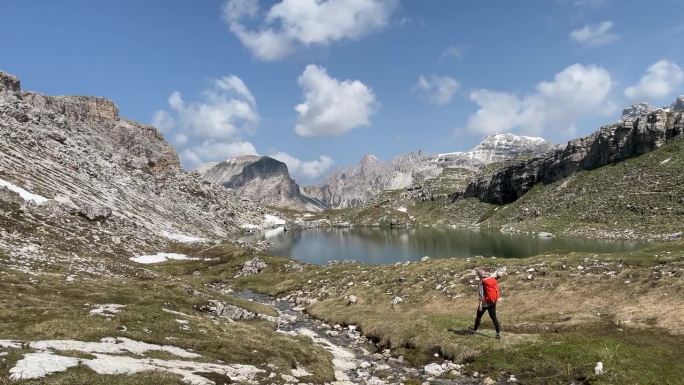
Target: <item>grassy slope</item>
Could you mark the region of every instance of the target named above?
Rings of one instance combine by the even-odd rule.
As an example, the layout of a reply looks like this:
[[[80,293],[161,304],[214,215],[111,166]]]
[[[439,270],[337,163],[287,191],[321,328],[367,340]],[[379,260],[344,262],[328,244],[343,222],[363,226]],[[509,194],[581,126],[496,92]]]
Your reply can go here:
[[[536,186],[516,202],[502,206],[491,205],[472,198],[461,200],[451,203],[445,199],[423,202],[407,197],[404,191],[384,192],[378,200],[383,204],[342,210],[331,210],[320,215],[325,217],[362,225],[387,225],[391,221],[416,225],[470,227],[479,227],[517,232],[538,232],[543,231],[563,235],[593,238],[641,238],[660,239],[684,230],[684,140],[677,140],[647,154],[593,170],[581,172],[554,183]],[[461,179],[454,179],[453,173],[423,183],[434,191],[454,191],[462,187],[472,174],[461,174]],[[408,213],[402,213],[395,210],[399,206],[407,207]],[[493,165],[482,173],[489,173],[500,165]],[[462,172],[453,169],[452,173]]]
[[[684,230],[684,140],[678,140],[650,153],[590,171],[581,172],[565,179],[548,185],[538,185],[517,201],[500,209],[487,221],[486,225],[499,228],[507,228],[517,231],[546,231],[571,235],[595,237],[598,233],[608,237],[622,237],[625,232],[644,237],[656,236]]]
[[[193,309],[194,305],[206,304],[209,299],[216,299],[269,315],[277,315],[274,309],[222,294],[191,279],[192,268],[181,262],[170,262],[159,268],[189,273],[186,279],[175,279],[165,274],[158,274],[146,269],[139,269],[133,274],[114,278],[94,277],[79,277],[73,282],[67,282],[61,274],[44,274],[35,276],[13,271],[0,271],[0,339],[17,339],[27,341],[43,339],[69,339],[96,341],[104,337],[124,337],[155,344],[169,344],[193,350],[212,361],[220,360],[230,363],[252,364],[262,368],[270,364],[280,373],[288,373],[291,368],[301,365],[314,374],[312,380],[320,381],[332,379],[331,356],[323,349],[313,345],[308,338],[288,336],[275,332],[275,325],[265,321],[231,322],[199,313]],[[99,376],[86,369],[79,368],[38,381],[27,381],[26,384],[46,383],[85,384],[93,383],[136,384],[182,383],[175,376],[152,373],[133,376]],[[110,320],[103,317],[88,315],[93,304],[121,303],[128,306]],[[20,356],[15,352],[0,363],[0,384],[6,382],[8,371]],[[236,254],[227,252],[222,255],[226,266],[237,266]],[[175,320],[181,318],[189,319],[190,330],[182,330]],[[190,315],[185,317],[163,311],[162,308],[177,311]]]
[[[235,280],[231,277],[234,269],[217,260],[201,265],[193,264],[202,274],[191,279],[219,281],[235,289],[248,288],[274,295],[288,294],[300,298],[318,298],[318,302],[308,307],[308,312],[331,323],[354,324],[383,347],[391,348],[394,355],[403,355],[417,365],[433,359],[434,353],[466,363],[468,369],[502,379],[512,372],[524,383],[568,383],[574,380],[589,380],[593,383],[676,384],[684,375],[684,366],[678,364],[677,356],[684,348],[684,302],[679,294],[683,291],[684,243],[676,242],[628,253],[600,255],[590,254],[547,255],[526,259],[493,259],[487,258],[438,260],[395,266],[369,266],[353,264],[324,267],[305,265],[301,271],[287,267],[292,263],[284,259],[263,256],[270,266],[260,274]],[[477,299],[472,269],[479,266],[492,267],[506,265],[510,274],[501,281],[504,298],[499,307],[500,318],[504,326],[505,338],[501,342],[494,340],[490,322],[485,318],[482,335],[469,335],[462,332],[472,324]],[[592,374],[596,361],[604,362],[607,374],[597,377]],[[348,306],[345,298],[349,293],[358,296],[358,303]],[[396,295],[405,301],[395,307],[390,302]],[[173,274],[188,275],[188,271],[175,270]],[[206,255],[221,255],[221,250],[217,249]]]

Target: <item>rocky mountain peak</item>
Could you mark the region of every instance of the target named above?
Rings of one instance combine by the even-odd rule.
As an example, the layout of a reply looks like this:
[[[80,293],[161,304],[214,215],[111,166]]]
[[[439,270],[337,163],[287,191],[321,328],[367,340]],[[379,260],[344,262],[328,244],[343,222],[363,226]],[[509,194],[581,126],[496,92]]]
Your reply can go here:
[[[621,120],[633,119],[646,114],[656,109],[648,103],[642,102],[630,106],[624,109],[621,116]]]
[[[321,211],[325,205],[302,194],[299,186],[290,176],[287,165],[283,162],[267,156],[247,155],[229,159],[223,162],[210,164],[201,167],[196,170],[207,181],[235,190],[256,202],[280,207],[295,208],[306,211]]]
[[[671,107],[672,111],[680,111],[684,110],[684,95],[680,95],[672,104]]]
[[[364,155],[360,162],[360,164],[366,164],[379,163],[381,162],[379,158],[372,154],[367,154],[365,155]]]
[[[18,78],[8,73],[0,71],[0,86],[9,90],[16,92],[20,91],[20,82]]]

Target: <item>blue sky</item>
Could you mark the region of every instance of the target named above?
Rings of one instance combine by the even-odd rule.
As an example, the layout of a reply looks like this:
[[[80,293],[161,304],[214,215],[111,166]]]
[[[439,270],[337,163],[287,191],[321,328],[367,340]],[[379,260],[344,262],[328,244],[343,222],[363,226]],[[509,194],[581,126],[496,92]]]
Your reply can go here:
[[[628,0],[447,1],[403,0],[269,0],[59,1],[5,0],[0,31],[3,40],[0,69],[20,76],[24,88],[50,94],[80,94],[102,96],[115,100],[125,117],[158,125],[178,150],[187,168],[249,152],[275,156],[287,162],[298,181],[306,183],[318,180],[334,167],[354,164],[367,152],[384,159],[419,148],[428,153],[468,150],[488,133],[505,131],[540,136],[559,143],[594,131],[599,125],[616,120],[623,106],[644,100],[661,107],[684,92],[684,21],[684,0]]]

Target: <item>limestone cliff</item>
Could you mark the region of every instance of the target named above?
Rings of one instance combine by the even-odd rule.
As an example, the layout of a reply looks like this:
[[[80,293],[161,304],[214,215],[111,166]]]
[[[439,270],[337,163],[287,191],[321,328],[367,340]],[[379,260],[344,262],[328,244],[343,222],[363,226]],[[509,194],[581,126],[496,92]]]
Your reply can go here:
[[[514,162],[497,170],[491,174],[484,174],[470,183],[465,190],[453,193],[453,198],[476,197],[487,203],[505,204],[515,201],[539,183],[548,184],[580,171],[593,169],[649,152],[661,146],[670,140],[684,135],[684,124],[683,113],[674,102],[671,108],[652,110],[642,105],[626,109],[620,122],[605,126],[588,136],[570,141],[566,146],[547,155],[529,160]]]
[[[327,206],[319,201],[302,194],[299,185],[291,178],[286,164],[270,157],[262,156],[240,156],[223,162],[207,165],[197,170],[205,180],[216,183],[237,191],[241,194],[261,204],[304,211],[321,211]]]

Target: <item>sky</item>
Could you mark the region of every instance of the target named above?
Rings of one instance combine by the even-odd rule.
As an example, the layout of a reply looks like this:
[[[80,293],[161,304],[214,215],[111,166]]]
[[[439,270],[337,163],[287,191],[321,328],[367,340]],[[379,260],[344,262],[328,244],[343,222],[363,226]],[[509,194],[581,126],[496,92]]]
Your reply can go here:
[[[286,162],[295,179],[302,184],[317,183],[336,167],[353,165],[369,152],[384,160],[412,150],[437,153],[469,150],[487,134],[504,132],[543,137],[558,144],[592,132],[602,125],[618,120],[623,107],[643,100],[657,106],[669,105],[677,95],[684,94],[684,0],[541,0],[519,1],[366,0],[130,0],[108,1],[70,0],[4,0],[2,8],[0,69],[20,77],[24,89],[55,95],[77,94],[107,97],[117,103],[123,117],[155,125],[178,151],[185,168],[192,169],[205,163],[247,154],[269,155]]]

